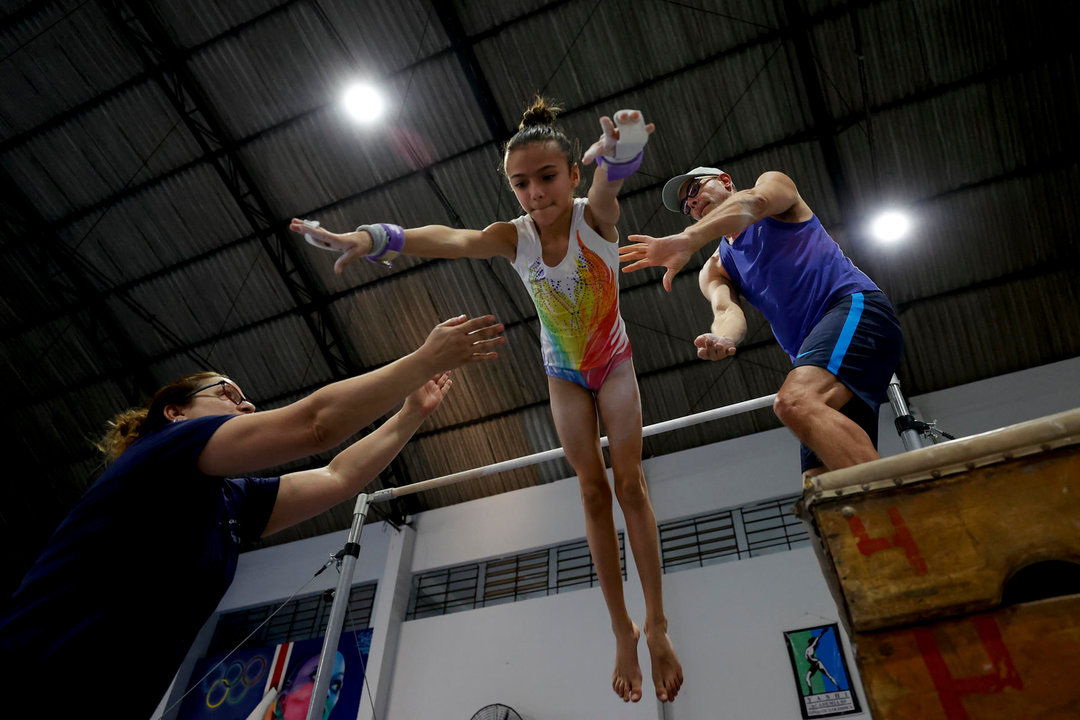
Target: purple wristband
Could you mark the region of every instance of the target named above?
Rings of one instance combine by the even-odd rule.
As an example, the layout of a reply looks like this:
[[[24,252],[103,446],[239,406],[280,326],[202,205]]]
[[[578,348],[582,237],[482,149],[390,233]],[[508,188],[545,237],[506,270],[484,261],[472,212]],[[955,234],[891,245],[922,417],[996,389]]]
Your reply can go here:
[[[397,225],[384,223],[377,224],[385,231],[387,238],[386,244],[378,255],[369,255],[365,257],[371,262],[385,265],[391,267],[390,261],[397,257],[403,249],[405,240],[403,227]]]
[[[386,250],[399,253],[403,250],[405,240],[404,233],[404,229],[399,225],[380,223],[387,231],[389,237],[389,241]]]
[[[596,161],[599,166],[606,166],[608,179],[614,181],[625,179],[636,172],[641,166],[643,159],[643,151],[627,161],[623,162],[616,162],[608,158],[597,156]]]

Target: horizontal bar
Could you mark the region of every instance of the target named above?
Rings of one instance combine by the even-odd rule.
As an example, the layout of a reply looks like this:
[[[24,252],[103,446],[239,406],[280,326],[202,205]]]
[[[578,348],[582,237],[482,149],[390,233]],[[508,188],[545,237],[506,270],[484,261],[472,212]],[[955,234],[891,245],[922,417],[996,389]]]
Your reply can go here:
[[[501,462],[403,486],[383,489],[370,494],[369,503],[386,502],[392,499],[463,482],[564,457],[564,451],[561,447]],[[646,426],[642,430],[642,436],[646,437],[682,428],[771,406],[776,398],[776,394],[758,398]],[[601,446],[605,448],[608,444],[608,437],[601,437]]]

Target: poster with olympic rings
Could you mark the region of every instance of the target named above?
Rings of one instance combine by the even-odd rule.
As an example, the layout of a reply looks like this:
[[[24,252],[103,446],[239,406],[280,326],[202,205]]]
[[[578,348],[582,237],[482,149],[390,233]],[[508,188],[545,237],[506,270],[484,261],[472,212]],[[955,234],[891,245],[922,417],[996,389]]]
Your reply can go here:
[[[242,648],[232,653],[203,658],[196,663],[190,682],[199,684],[185,699],[177,716],[177,720],[246,720],[269,692],[276,690],[276,696],[258,720],[305,720],[324,639],[314,638],[270,647]],[[357,716],[364,684],[364,669],[367,663],[372,629],[341,634],[330,683],[324,720],[351,720]]]

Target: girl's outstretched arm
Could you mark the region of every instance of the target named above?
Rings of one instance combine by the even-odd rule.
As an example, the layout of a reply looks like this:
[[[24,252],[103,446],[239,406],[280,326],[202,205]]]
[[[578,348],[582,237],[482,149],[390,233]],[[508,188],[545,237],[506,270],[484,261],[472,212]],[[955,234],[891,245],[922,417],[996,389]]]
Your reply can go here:
[[[316,222],[294,218],[289,225],[291,230],[304,236],[312,244],[323,249],[342,252],[334,266],[335,273],[340,274],[348,264],[359,258],[365,257],[377,262],[387,262],[400,253],[420,257],[453,258],[485,258],[500,256],[513,260],[516,253],[516,230],[510,222],[496,222],[482,230],[463,229],[437,225],[406,229],[387,224],[364,225],[352,232],[336,233],[328,230]],[[375,235],[382,235],[381,247],[377,248]]]
[[[510,222],[496,222],[481,230],[456,229],[444,226],[432,225],[406,230],[404,254],[423,257],[460,258],[464,257],[485,259],[497,256],[502,256],[512,261],[516,256],[517,231]]]

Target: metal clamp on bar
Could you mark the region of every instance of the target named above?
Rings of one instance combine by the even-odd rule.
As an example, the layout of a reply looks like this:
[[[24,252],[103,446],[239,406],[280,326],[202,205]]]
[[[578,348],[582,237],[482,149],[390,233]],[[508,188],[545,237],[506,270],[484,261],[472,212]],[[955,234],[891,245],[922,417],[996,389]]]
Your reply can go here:
[[[922,428],[918,427],[921,423],[915,419],[912,415],[906,414],[895,418],[894,422],[898,435],[908,430],[913,430],[918,432],[922,432]]]
[[[935,437],[940,436],[953,441],[956,437],[936,427],[936,422],[929,423],[915,419],[911,414],[906,415],[898,416],[894,421],[897,432],[902,435],[906,431],[914,431],[920,434]]]

